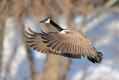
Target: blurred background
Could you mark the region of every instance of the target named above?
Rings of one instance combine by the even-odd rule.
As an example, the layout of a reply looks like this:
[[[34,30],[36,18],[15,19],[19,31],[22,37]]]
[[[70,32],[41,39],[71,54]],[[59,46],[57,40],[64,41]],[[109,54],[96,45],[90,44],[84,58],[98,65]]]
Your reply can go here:
[[[0,80],[119,80],[119,0],[0,0]],[[23,37],[24,35],[24,30],[28,31],[28,27],[29,27],[34,31],[39,33],[41,28],[44,32],[55,31],[57,30],[52,26],[44,24],[40,24],[39,21],[42,20],[47,17],[50,18],[57,23],[63,28],[68,29],[74,29],[87,36],[96,48],[98,51],[103,53],[103,59],[101,63],[102,64],[94,64],[89,61],[85,58],[79,59],[71,59],[54,55],[47,55],[36,51],[30,48],[29,47],[25,42]]]

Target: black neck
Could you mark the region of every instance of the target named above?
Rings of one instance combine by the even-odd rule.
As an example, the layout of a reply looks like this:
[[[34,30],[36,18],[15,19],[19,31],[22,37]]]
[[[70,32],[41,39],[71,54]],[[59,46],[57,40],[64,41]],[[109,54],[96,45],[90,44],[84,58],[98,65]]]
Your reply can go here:
[[[59,31],[65,30],[61,28],[61,27],[51,20],[50,19],[50,24],[57,28],[58,30]]]

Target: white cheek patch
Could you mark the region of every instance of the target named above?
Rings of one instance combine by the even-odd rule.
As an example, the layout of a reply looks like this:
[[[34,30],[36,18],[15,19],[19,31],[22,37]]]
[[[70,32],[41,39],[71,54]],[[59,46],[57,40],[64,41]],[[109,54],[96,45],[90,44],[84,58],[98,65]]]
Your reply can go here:
[[[50,23],[50,19],[49,19],[44,23]]]

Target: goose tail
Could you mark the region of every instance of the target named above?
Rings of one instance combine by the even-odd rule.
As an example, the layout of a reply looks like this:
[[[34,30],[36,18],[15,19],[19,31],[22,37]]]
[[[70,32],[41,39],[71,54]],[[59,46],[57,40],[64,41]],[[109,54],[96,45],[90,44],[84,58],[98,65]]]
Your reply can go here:
[[[88,56],[87,55],[87,59],[94,63],[101,63],[103,56],[104,55],[100,52],[97,52],[97,55],[93,57],[95,58]]]

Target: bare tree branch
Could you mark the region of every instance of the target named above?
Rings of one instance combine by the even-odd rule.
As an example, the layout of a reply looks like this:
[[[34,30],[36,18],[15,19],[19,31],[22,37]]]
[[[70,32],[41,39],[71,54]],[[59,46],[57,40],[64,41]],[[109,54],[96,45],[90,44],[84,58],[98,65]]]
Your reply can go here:
[[[34,63],[33,55],[32,54],[30,50],[26,44],[25,47],[27,51],[28,59],[31,73],[31,80],[38,80],[37,72],[36,67]],[[18,19],[20,27],[18,28],[20,28],[23,39],[24,44],[25,42],[24,37],[24,33],[25,29],[24,31],[23,20],[21,16],[17,18],[20,18]]]
[[[55,55],[51,55],[50,53],[47,57],[45,64],[45,65],[43,73],[43,80],[59,80],[59,75],[60,63],[59,65],[60,60],[59,56]]]
[[[2,19],[0,19],[0,79],[2,80],[2,63],[3,65],[2,60],[3,56],[2,58],[3,46],[3,41],[4,29],[4,20]]]

